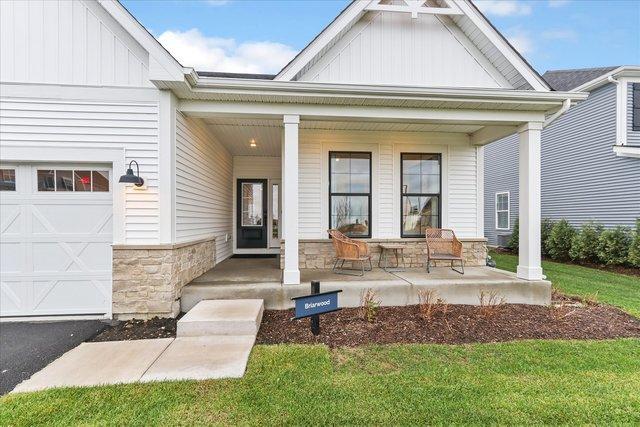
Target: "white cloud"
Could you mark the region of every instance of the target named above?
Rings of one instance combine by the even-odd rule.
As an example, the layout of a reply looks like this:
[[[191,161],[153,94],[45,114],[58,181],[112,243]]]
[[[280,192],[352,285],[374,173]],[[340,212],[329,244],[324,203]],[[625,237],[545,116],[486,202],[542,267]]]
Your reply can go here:
[[[570,0],[548,0],[548,4],[550,8],[551,7],[555,8],[564,6],[570,2]]]
[[[549,29],[551,30],[546,30],[541,33],[542,38],[549,40],[562,40],[573,41],[577,40],[578,36],[576,32],[572,30],[568,29]]]
[[[507,36],[507,39],[519,53],[523,56],[529,54],[535,50],[533,39],[529,35],[528,33],[518,30],[511,33],[511,35]]]
[[[245,73],[276,73],[294,57],[297,52],[289,46],[279,43],[265,41],[237,43],[234,39],[205,36],[196,28],[185,31],[165,31],[157,38],[163,45],[182,65],[204,71],[232,72]]]
[[[489,15],[501,16],[524,15],[529,15],[532,10],[531,6],[520,1],[514,0],[477,0],[475,3],[482,12]]]

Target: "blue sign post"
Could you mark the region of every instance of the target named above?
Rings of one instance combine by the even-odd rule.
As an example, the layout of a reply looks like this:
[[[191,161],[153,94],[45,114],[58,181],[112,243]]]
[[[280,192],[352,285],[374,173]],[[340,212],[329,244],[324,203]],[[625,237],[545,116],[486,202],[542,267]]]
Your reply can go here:
[[[311,330],[314,335],[320,334],[319,315],[339,310],[338,301],[338,293],[343,291],[338,290],[320,293],[320,283],[317,281],[311,281],[311,295],[296,297],[291,299],[295,302],[295,319],[311,317]]]

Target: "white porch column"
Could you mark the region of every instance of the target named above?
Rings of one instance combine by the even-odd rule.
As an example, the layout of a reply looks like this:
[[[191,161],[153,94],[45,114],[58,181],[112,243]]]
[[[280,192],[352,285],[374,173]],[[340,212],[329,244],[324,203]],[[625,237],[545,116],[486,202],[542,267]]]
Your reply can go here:
[[[299,115],[284,115],[283,121],[284,125],[282,148],[282,175],[283,197],[283,232],[282,236],[285,242],[283,284],[300,284],[299,258],[298,251],[298,142]]]
[[[517,277],[528,280],[539,280],[543,277],[541,265],[541,137],[542,123],[536,122],[530,122],[518,128],[519,136],[519,263],[517,269]]]

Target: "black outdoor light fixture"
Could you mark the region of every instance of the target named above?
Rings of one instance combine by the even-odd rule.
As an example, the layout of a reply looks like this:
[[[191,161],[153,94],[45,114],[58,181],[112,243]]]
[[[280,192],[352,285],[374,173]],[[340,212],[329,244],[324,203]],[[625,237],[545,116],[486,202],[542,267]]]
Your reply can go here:
[[[122,175],[119,180],[120,183],[132,183],[136,185],[134,186],[140,187],[144,184],[144,180],[139,175],[139,166],[136,160],[132,160],[130,163],[125,175]],[[135,162],[137,170],[137,174],[133,174],[132,165]]]

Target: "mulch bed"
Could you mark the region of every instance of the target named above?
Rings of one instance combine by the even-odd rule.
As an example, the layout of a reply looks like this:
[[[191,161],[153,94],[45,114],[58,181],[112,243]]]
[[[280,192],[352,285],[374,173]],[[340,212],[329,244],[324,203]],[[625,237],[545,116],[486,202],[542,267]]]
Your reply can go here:
[[[421,315],[419,306],[393,307],[379,307],[374,323],[364,320],[359,308],[348,308],[321,316],[321,333],[317,338],[310,333],[310,319],[293,320],[293,310],[266,310],[257,338],[257,344],[299,343],[310,344],[321,343],[332,347],[400,343],[436,343],[451,344],[496,342],[529,339],[607,339],[627,337],[640,337],[640,320],[611,306],[588,303],[555,293],[553,307],[507,304],[486,308],[464,305],[448,305],[446,314],[442,313],[442,306],[435,306],[435,313],[428,319]],[[134,320],[118,322],[94,337],[91,342],[175,337],[177,319],[154,318],[146,321]]]
[[[155,317],[149,320],[133,320],[118,322],[106,329],[91,340],[92,342],[131,340],[162,338],[172,338],[176,336],[176,325],[177,319],[169,318],[161,318]]]
[[[380,307],[374,323],[364,320],[358,308],[349,308],[321,316],[321,334],[316,337],[311,334],[309,319],[292,320],[293,311],[265,311],[257,340],[259,344],[298,343],[321,343],[332,347],[347,346],[351,347],[369,344],[413,343],[433,343],[452,344],[497,342],[528,339],[606,339],[628,337],[640,337],[640,320],[610,306],[586,304],[564,298],[552,308],[538,306],[505,304],[488,310],[476,306],[448,305],[446,315],[438,311],[429,320],[421,316],[419,306],[395,307]]]

